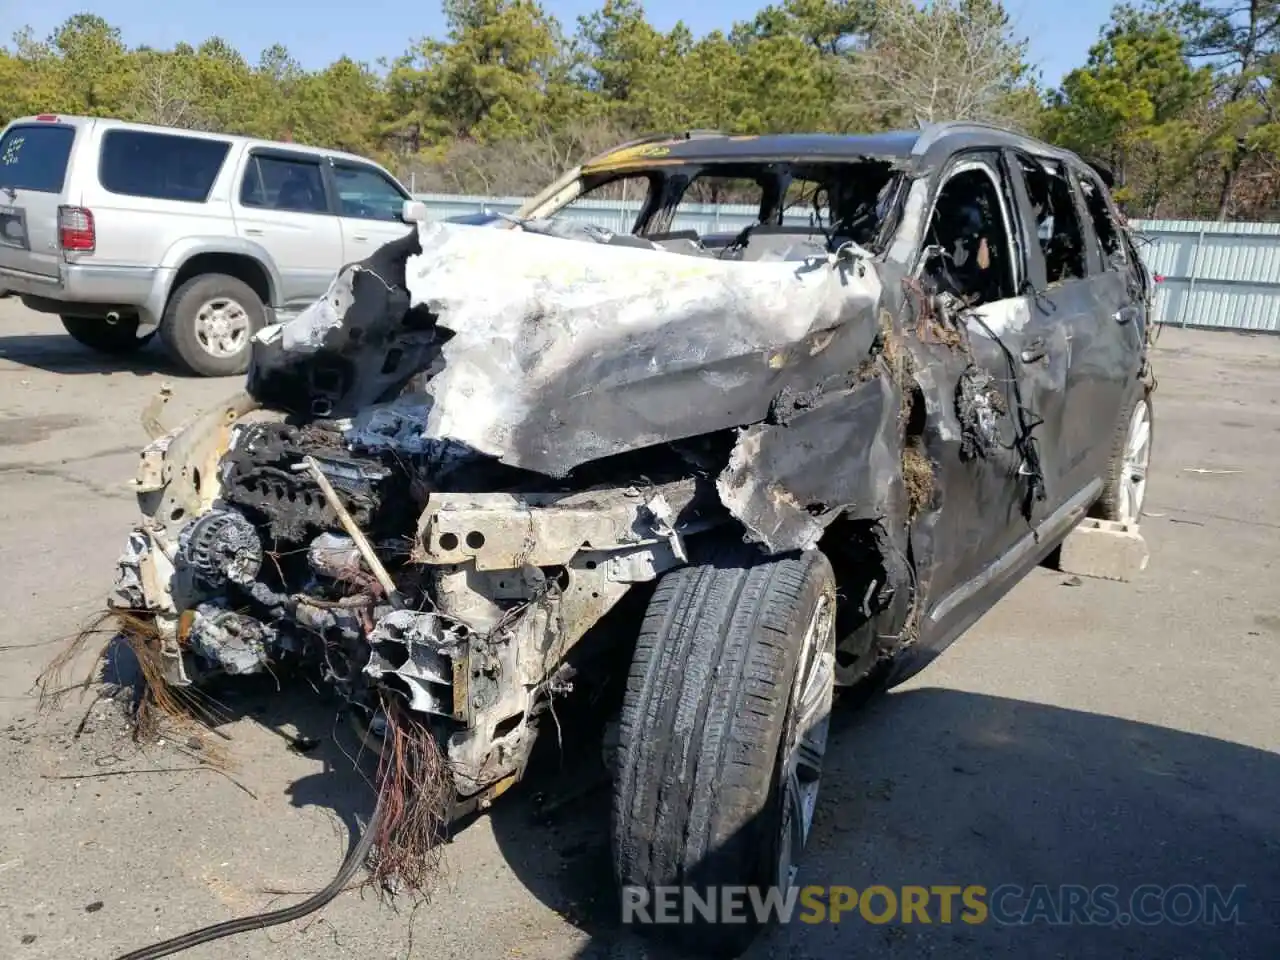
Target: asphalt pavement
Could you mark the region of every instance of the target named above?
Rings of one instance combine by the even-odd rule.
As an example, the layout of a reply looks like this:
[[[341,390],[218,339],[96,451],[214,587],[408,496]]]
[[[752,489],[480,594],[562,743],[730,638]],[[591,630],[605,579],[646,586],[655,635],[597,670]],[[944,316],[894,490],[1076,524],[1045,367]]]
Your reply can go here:
[[[1137,888],[1239,891],[1235,922],[1141,923],[1028,922],[872,923],[854,913],[838,924],[789,924],[759,941],[750,956],[796,960],[813,957],[1240,958],[1280,957],[1280,702],[1280,338],[1168,329],[1156,349],[1155,446],[1144,532],[1152,559],[1139,581],[1125,585],[1036,570],[924,673],[862,711],[839,710],[802,883],[853,887],[957,885],[1017,891],[1116,888],[1122,900]],[[294,901],[326,884],[373,801],[349,757],[355,745],[328,701],[265,682],[219,692],[223,736],[140,747],[130,739],[115,706],[73,697],[52,714],[37,715],[32,682],[66,637],[100,608],[136,508],[129,483],[144,436],[138,414],[163,381],[174,384],[174,415],[204,408],[236,390],[239,382],[186,379],[154,345],[126,360],[98,357],[67,338],[58,323],[4,299],[0,317],[0,958],[102,960],[199,925]],[[446,875],[428,903],[387,906],[369,893],[348,893],[305,921],[193,949],[190,959],[305,960],[506,957],[527,960],[666,955],[620,930],[609,867],[606,789],[577,774],[591,765],[569,730],[562,754],[545,755],[528,781],[462,829],[446,850]],[[224,775],[198,763],[210,748],[232,758]],[[279,730],[318,739],[310,753],[293,752]]]

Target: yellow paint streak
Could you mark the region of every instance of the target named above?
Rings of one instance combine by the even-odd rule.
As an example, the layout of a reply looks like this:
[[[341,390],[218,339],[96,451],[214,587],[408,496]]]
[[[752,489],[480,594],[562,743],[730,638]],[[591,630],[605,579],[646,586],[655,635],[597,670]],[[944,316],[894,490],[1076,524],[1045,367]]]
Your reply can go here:
[[[658,159],[648,158],[626,159],[617,162],[607,158],[597,163],[584,166],[582,170],[584,175],[612,172],[620,172],[629,170],[642,171],[660,167],[677,166],[687,162],[681,159]]]
[[[666,142],[641,144],[618,149],[597,161],[593,166],[608,165],[615,165],[645,159],[651,159],[665,157],[670,153],[670,146],[673,141]]]

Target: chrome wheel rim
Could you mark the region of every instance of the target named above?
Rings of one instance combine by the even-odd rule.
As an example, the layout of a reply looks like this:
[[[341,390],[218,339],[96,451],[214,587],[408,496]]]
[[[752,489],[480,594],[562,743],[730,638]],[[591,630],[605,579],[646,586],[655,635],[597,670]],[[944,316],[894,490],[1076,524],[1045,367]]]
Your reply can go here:
[[[1127,435],[1121,475],[1119,506],[1120,519],[1125,522],[1137,522],[1140,517],[1145,495],[1151,448],[1151,418],[1149,401],[1144,397],[1136,405],[1131,418]]]
[[[819,599],[806,630],[800,653],[801,658],[791,692],[792,716],[782,757],[782,818],[777,882],[786,889],[794,885],[798,872],[798,859],[805,846],[812,825],[829,731],[831,710],[834,696],[835,640],[834,599],[825,591]]]
[[[244,349],[251,332],[251,325],[249,317],[243,306],[233,299],[223,297],[210,300],[204,303],[196,313],[195,334],[202,348],[212,356],[220,358],[234,357]]]

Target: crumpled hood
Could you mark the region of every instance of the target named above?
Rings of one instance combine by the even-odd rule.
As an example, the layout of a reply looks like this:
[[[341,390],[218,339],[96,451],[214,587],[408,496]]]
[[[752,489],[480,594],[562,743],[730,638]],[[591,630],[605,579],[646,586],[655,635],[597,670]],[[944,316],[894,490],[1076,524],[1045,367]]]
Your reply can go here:
[[[451,336],[443,343],[429,378],[419,377],[398,399],[359,410],[350,435],[364,445],[425,449],[450,440],[515,466],[555,476],[607,455],[761,421],[782,393],[808,391],[858,365],[874,337],[881,285],[874,266],[863,259],[829,256],[791,262],[743,262],[565,239],[519,230],[480,230],[470,226],[434,222],[418,225],[420,251],[406,258],[403,273],[411,307],[425,307]],[[352,282],[360,267],[341,272],[327,295],[297,318],[261,335],[299,357],[331,349],[360,290]]]

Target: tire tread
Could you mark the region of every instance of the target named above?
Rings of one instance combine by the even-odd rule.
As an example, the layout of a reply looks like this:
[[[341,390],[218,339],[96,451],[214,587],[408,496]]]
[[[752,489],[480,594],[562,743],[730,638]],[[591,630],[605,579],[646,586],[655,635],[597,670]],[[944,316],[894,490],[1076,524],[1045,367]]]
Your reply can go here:
[[[620,884],[650,887],[673,884],[700,888],[720,884],[771,884],[773,837],[760,835],[762,815],[773,798],[774,775],[799,653],[799,636],[821,591],[834,589],[830,563],[817,550],[771,558],[741,551],[669,572],[657,584],[639,632],[619,723],[619,760],[613,800],[615,870]]]

